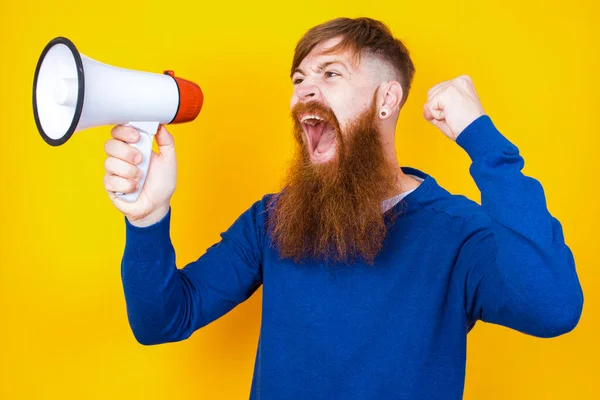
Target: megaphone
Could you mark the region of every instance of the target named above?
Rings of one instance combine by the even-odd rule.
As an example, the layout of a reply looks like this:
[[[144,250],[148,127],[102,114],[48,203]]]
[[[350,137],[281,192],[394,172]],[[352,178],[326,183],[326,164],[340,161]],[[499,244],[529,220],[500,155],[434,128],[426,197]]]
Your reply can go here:
[[[203,102],[203,93],[197,84],[175,76],[172,71],[166,71],[162,74],[137,71],[107,65],[80,54],[74,44],[68,38],[58,37],[49,42],[44,48],[36,66],[33,88],[33,110],[37,128],[44,141],[53,146],[61,145],[68,141],[73,133],[92,127],[107,125],[125,125],[132,126],[140,132],[140,140],[132,145],[142,153],[143,160],[138,166],[143,173],[137,192],[128,194],[117,193],[124,201],[136,202],[145,182],[151,156],[153,140],[160,124],[184,123],[194,120],[200,112]]]

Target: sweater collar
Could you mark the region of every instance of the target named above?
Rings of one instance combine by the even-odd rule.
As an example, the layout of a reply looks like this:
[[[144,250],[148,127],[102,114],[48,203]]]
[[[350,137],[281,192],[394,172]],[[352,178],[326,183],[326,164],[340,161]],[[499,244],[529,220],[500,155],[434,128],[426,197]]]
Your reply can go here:
[[[405,213],[420,208],[423,201],[432,187],[438,186],[436,180],[428,174],[416,168],[405,166],[401,166],[403,173],[415,175],[423,179],[419,186],[416,188],[388,210],[385,212],[387,213],[391,211]]]

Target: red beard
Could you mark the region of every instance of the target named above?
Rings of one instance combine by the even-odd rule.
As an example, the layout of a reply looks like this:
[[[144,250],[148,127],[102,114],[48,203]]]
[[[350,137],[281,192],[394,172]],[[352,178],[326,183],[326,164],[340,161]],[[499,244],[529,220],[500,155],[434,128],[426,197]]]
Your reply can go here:
[[[381,249],[388,229],[396,216],[395,212],[382,213],[382,202],[396,192],[396,170],[386,161],[376,122],[377,113],[374,98],[371,106],[349,125],[344,135],[340,134],[339,124],[331,110],[316,102],[297,104],[292,111],[296,144],[294,157],[284,183],[284,189],[269,205],[272,210],[268,222],[272,230],[272,238],[281,258],[290,258],[297,262],[305,258],[330,262],[352,263],[359,259],[373,266],[374,259]],[[335,129],[336,153],[331,160],[316,165],[310,160],[304,131],[297,117],[316,113]]]

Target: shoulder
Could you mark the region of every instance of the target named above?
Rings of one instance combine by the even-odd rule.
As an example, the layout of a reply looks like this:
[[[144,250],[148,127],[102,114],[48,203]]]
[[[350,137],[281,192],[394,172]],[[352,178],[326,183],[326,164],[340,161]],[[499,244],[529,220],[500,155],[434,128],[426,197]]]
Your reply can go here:
[[[251,219],[258,230],[264,233],[268,224],[269,211],[273,209],[274,205],[279,193],[267,193],[262,196],[262,198],[255,200],[246,210],[242,215],[241,218],[243,217]]]
[[[459,249],[471,239],[475,235],[479,237],[490,235],[493,230],[493,222],[489,215],[481,205],[465,196],[460,194],[453,194],[442,187],[438,185],[432,185],[424,195],[420,197],[419,201],[426,223],[430,229],[435,230],[444,237],[452,240],[457,247],[455,249]]]
[[[228,228],[227,230],[221,233],[222,237],[237,243],[240,248],[246,248],[247,246],[258,249],[263,247],[268,224],[267,221],[267,212],[276,194],[269,193],[262,196],[262,198],[255,200],[245,206],[243,211]]]
[[[423,210],[429,211],[438,214],[440,218],[450,219],[461,225],[474,225],[489,222],[489,217],[481,205],[465,196],[460,194],[452,194],[440,186],[436,186],[431,188],[432,193],[428,195],[425,200],[420,202]]]
[[[445,232],[444,236],[454,243],[455,264],[456,274],[464,276],[476,269],[478,274],[484,272],[493,264],[497,254],[497,247],[496,226],[493,220],[481,205],[463,195],[452,194],[442,189],[445,194],[438,196],[437,200],[423,207],[437,214],[439,219],[446,222],[443,226]]]

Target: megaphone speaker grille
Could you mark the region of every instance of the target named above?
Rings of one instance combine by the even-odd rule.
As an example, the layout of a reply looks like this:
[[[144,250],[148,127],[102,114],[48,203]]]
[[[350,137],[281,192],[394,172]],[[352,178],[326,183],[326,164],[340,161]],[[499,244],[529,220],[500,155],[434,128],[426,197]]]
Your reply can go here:
[[[81,57],[75,46],[68,38],[58,37],[48,43],[42,52],[37,64],[34,77],[33,92],[33,108],[36,125],[43,139],[49,144],[55,146],[61,145],[67,141],[75,131],[82,113],[85,87],[84,82],[84,70]]]

